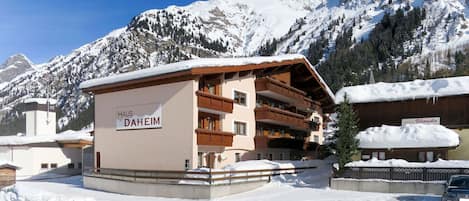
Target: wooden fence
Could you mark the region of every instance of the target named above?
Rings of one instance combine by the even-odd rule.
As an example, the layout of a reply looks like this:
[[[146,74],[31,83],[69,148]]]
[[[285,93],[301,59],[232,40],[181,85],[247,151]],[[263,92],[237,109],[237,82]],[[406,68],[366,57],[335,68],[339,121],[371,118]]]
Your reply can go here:
[[[411,180],[432,181],[436,181],[447,180],[453,175],[465,175],[469,174],[469,168],[423,168],[401,167],[346,167],[340,175],[336,175],[336,177],[352,178],[357,179],[375,179],[398,180]]]
[[[114,169],[105,168],[93,169],[87,168],[83,173],[84,176],[110,179],[127,181],[151,183],[164,183],[181,184],[204,185],[228,184],[255,181],[270,181],[273,176],[284,174],[290,174],[299,173],[308,170],[314,169],[317,167],[308,167],[283,168],[273,169],[244,170],[232,171],[224,171],[205,169],[209,171],[165,171],[143,170],[136,170]]]

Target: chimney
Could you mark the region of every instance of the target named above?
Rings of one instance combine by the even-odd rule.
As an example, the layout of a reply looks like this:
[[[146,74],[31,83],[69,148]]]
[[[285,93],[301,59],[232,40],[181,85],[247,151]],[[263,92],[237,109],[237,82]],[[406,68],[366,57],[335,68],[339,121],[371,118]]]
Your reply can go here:
[[[29,98],[24,101],[25,105],[26,123],[26,136],[56,135],[56,119],[55,106],[57,102],[55,99],[39,98]]]

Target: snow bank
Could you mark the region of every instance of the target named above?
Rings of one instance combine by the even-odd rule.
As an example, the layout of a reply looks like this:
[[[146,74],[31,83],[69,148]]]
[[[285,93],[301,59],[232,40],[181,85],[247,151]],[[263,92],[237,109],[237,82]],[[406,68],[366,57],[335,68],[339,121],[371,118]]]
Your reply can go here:
[[[48,98],[50,99],[44,98],[29,98],[24,100],[24,103],[34,103],[43,104],[47,104],[48,100],[49,102],[49,104],[55,105],[57,102],[57,100],[55,99]]]
[[[393,101],[428,98],[433,98],[458,95],[469,94],[469,76],[463,76],[461,77],[456,77],[425,80],[416,80],[408,82],[388,83],[384,83],[382,82],[374,84],[351,86],[340,89],[336,94],[336,103],[338,104],[344,101],[345,93],[351,103],[361,103],[376,102]]]
[[[359,141],[359,148],[413,148],[436,147],[454,147],[459,145],[459,135],[452,130],[440,125],[411,124],[400,126],[393,126],[383,125],[380,127],[372,127],[358,133],[356,137]]]
[[[81,140],[88,141],[92,141],[93,137],[86,131],[76,131],[68,130],[61,133],[55,135],[33,136],[4,136],[0,137],[0,146],[17,145],[24,145],[38,143],[60,142],[67,141],[77,141]]]
[[[440,159],[434,162],[409,162],[405,160],[399,159],[379,160],[375,158],[370,159],[372,160],[364,161],[354,161],[346,164],[345,167],[401,167],[424,168],[469,168],[469,161],[461,160],[444,160]]]

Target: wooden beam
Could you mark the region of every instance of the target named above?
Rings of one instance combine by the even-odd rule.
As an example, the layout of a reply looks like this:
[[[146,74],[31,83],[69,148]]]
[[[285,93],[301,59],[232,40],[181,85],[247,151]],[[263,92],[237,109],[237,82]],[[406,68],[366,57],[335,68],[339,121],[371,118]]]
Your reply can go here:
[[[251,70],[246,70],[248,71],[243,71],[239,72],[239,77],[243,77],[248,75],[253,71]]]
[[[224,77],[225,81],[227,79],[231,79],[238,73],[236,72],[229,72],[231,73],[226,73],[225,72]]]

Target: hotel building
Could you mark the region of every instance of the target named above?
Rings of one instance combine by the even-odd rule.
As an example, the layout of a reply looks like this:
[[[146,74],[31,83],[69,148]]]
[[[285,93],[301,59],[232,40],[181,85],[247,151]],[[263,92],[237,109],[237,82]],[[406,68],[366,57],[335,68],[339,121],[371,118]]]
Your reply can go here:
[[[323,113],[333,110],[334,104],[334,97],[329,88],[303,55],[282,55],[284,56],[237,58],[202,59],[185,61],[83,82],[80,87],[83,91],[93,95],[95,103],[95,121],[94,140],[95,168],[104,168],[138,170],[184,170],[202,167],[218,168],[243,160],[267,159],[274,160],[300,159],[311,154],[323,140]]]

